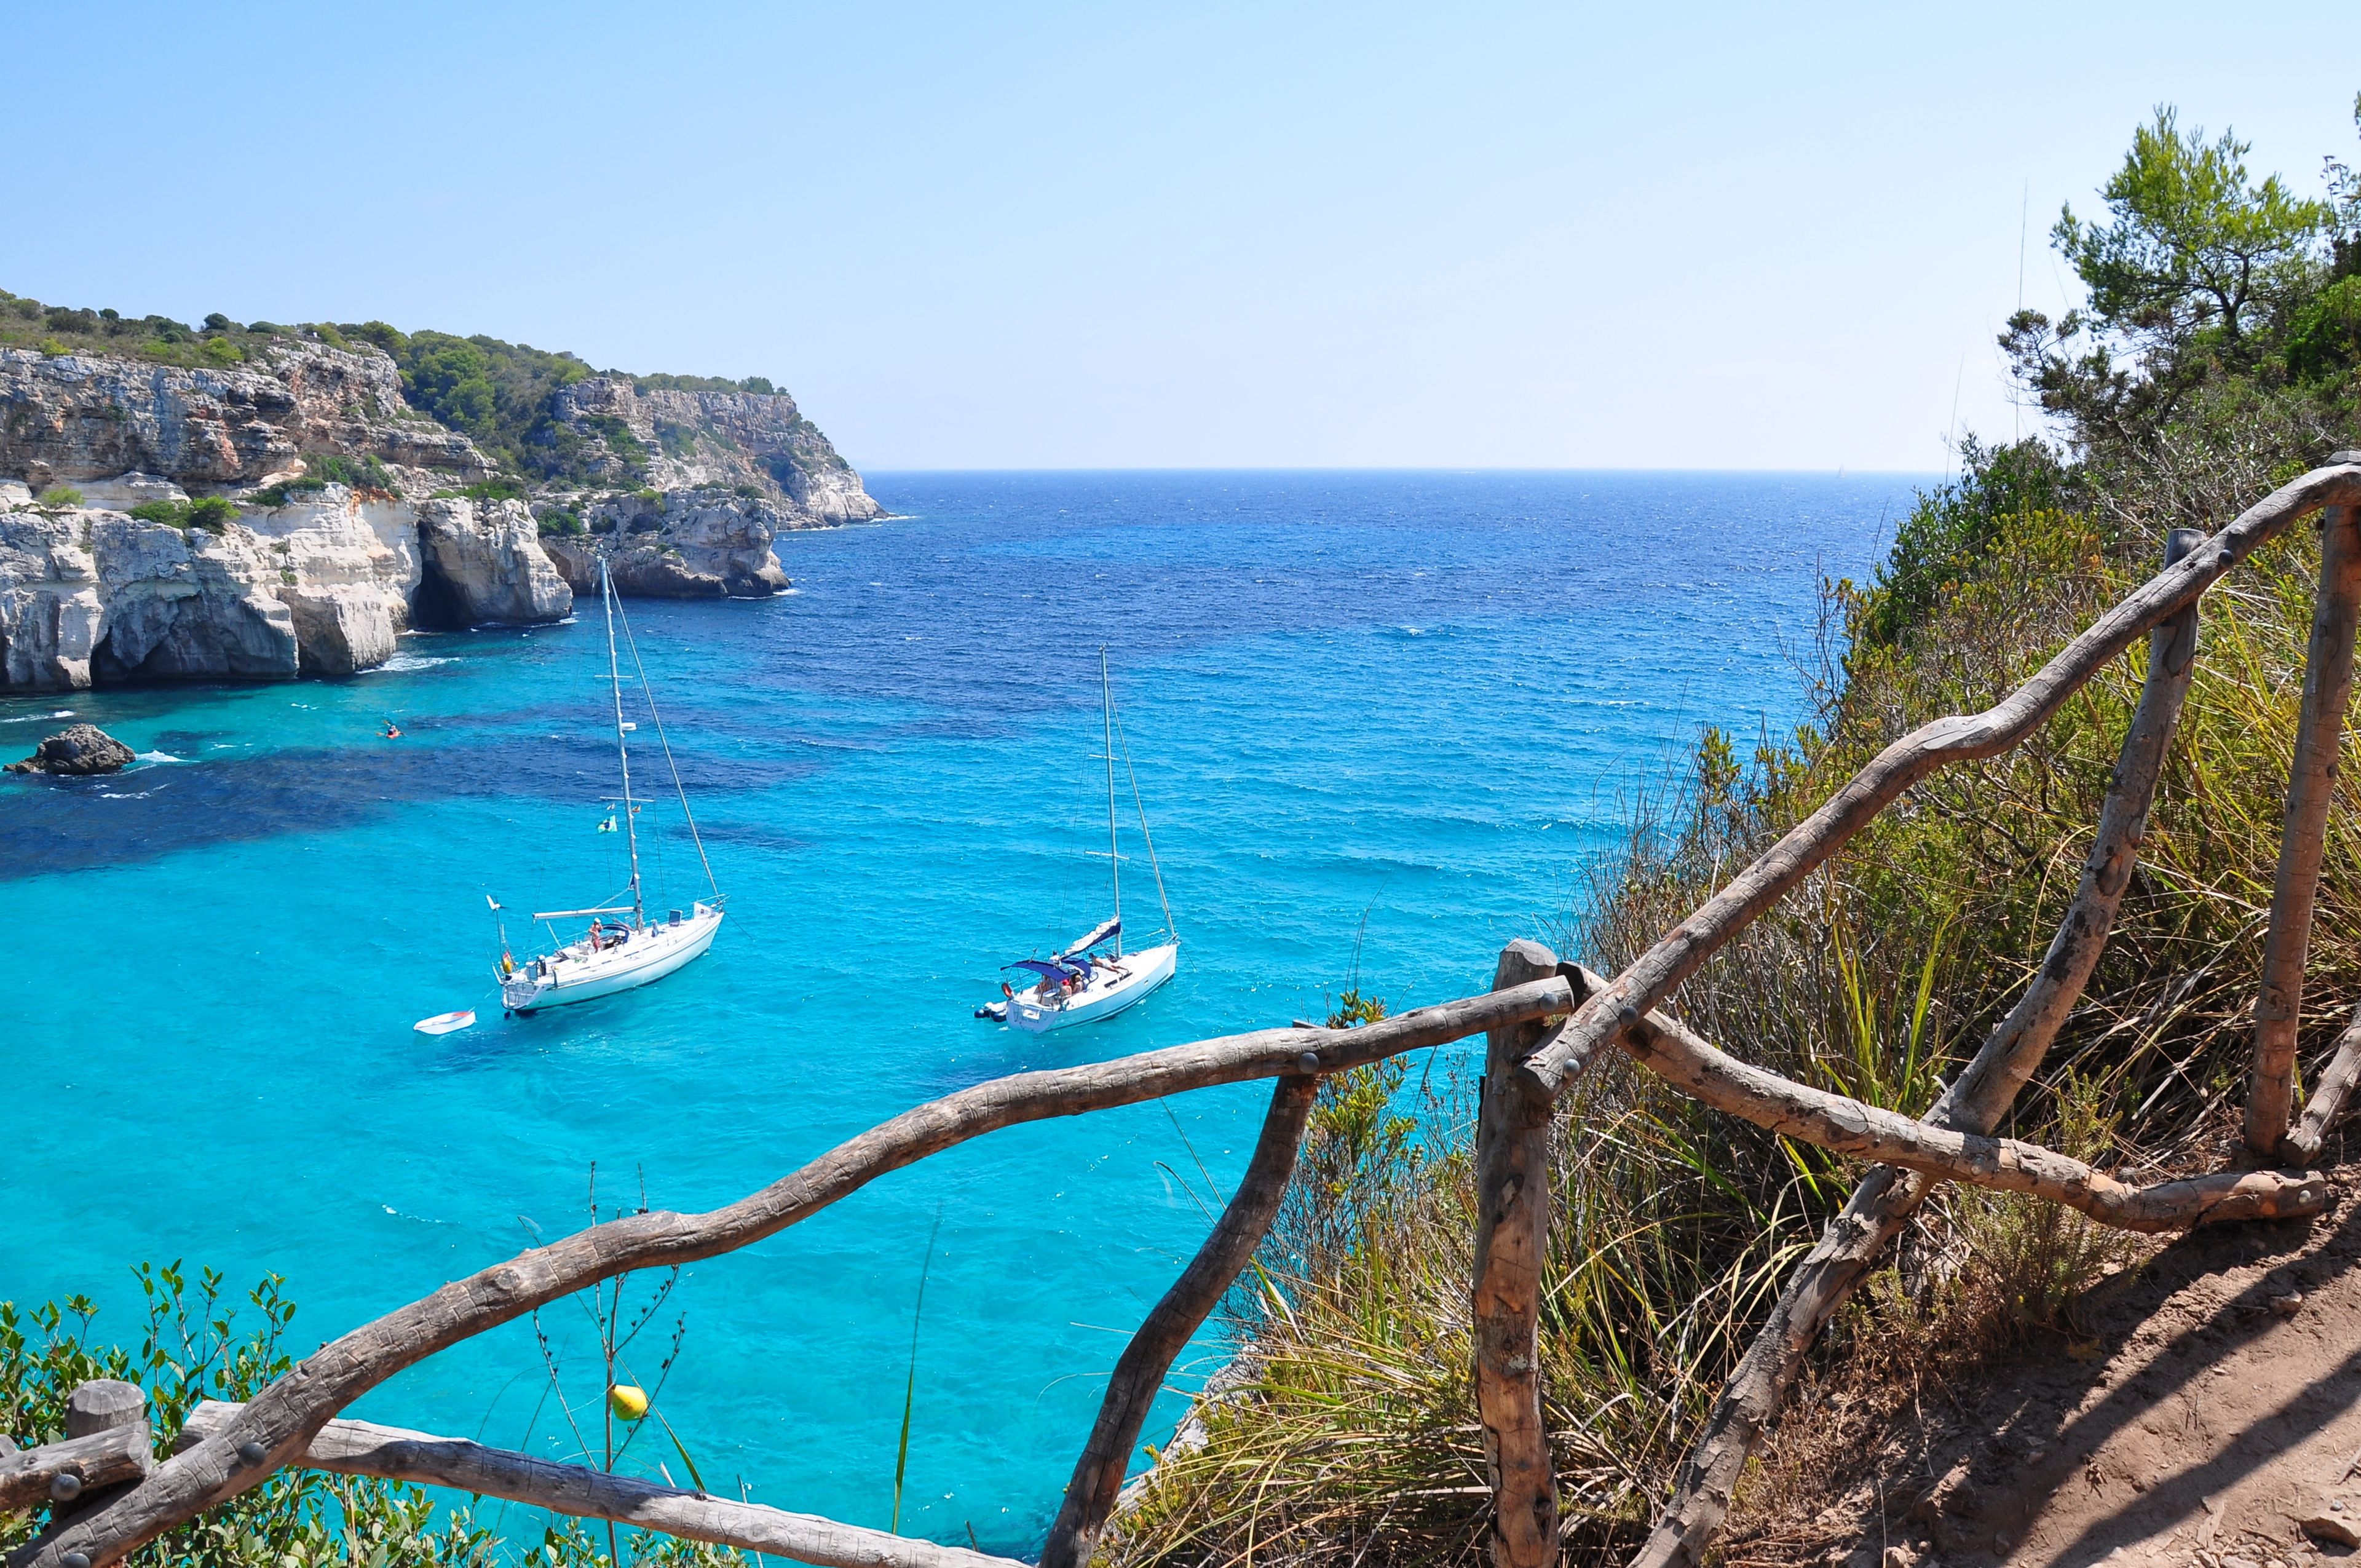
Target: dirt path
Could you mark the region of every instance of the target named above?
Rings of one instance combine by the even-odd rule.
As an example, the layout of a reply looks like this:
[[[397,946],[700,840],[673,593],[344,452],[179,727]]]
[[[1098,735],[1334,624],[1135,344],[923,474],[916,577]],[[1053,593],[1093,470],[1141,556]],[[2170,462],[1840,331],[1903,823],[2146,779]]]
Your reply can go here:
[[[2349,1518],[2349,1538],[2361,1541],[2361,1179],[2341,1179],[2337,1206],[2322,1220],[2200,1232],[2092,1293],[2084,1315],[2098,1338],[2079,1361],[2064,1346],[1993,1369],[1956,1408],[1929,1415],[1891,1450],[1896,1458],[1817,1522],[1840,1543],[1819,1559],[1852,1568],[1939,1563],[1945,1568],[2082,1568],[2089,1564],[2291,1568],[2354,1554],[2332,1539]],[[1736,1545],[1732,1561],[1762,1560]]]

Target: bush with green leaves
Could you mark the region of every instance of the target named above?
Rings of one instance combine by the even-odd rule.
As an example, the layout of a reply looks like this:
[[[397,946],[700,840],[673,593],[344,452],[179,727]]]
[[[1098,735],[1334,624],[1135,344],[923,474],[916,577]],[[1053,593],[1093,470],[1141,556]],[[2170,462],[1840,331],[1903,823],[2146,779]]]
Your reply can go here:
[[[500,1517],[530,1520],[531,1536],[501,1539],[479,1519],[474,1503],[443,1506],[416,1486],[302,1469],[286,1469],[131,1554],[132,1568],[616,1568],[617,1557],[626,1568],[749,1568],[749,1559],[728,1549],[642,1531],[595,1531],[577,1519],[517,1508]],[[74,1387],[94,1378],[119,1378],[141,1387],[158,1457],[166,1457],[191,1411],[203,1399],[247,1401],[293,1367],[295,1307],[280,1276],[267,1276],[240,1298],[214,1269],[189,1272],[178,1263],[135,1268],[143,1315],[120,1343],[95,1330],[103,1313],[85,1295],[28,1308],[0,1300],[0,1432],[23,1447],[62,1440],[67,1399]],[[0,1553],[33,1540],[46,1523],[43,1511],[0,1517]]]
[[[197,528],[219,535],[240,516],[236,504],[224,497],[205,497],[193,499],[171,499],[146,502],[130,508],[127,515],[137,520],[155,522],[180,529]]]

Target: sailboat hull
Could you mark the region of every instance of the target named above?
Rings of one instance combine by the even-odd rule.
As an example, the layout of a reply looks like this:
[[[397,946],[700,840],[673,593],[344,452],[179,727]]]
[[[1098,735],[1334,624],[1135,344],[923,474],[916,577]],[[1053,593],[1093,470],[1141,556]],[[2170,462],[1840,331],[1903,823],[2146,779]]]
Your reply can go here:
[[[1029,1032],[1041,1033],[1109,1018],[1137,1003],[1173,977],[1177,970],[1178,943],[1170,943],[1124,955],[1119,961],[1125,974],[1093,975],[1093,983],[1071,996],[1044,1000],[1037,989],[1019,992],[1006,1005],[1006,1021],[1010,1026]]]
[[[534,961],[502,983],[503,1003],[510,1010],[522,1014],[553,1006],[586,1002],[642,987],[668,976],[708,950],[723,918],[723,911],[700,903],[678,925],[650,925],[620,945],[590,954],[580,943]]]

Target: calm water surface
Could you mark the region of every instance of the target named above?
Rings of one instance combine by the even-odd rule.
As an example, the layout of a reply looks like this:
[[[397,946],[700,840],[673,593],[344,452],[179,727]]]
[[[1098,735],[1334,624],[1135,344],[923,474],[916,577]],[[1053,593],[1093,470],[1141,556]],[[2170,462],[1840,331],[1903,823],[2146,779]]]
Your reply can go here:
[[[1654,776],[1708,722],[1751,733],[1794,721],[1818,571],[1859,576],[1909,495],[1906,478],[1633,475],[885,475],[871,488],[901,521],[782,540],[795,594],[762,603],[628,605],[732,917],[710,957],[651,991],[520,1021],[500,1019],[486,968],[497,947],[486,894],[525,911],[597,902],[622,884],[622,837],[595,832],[613,787],[598,624],[408,638],[393,668],[337,683],[128,690],[0,703],[0,751],[20,754],[61,708],[113,729],[148,760],[111,781],[0,781],[0,861],[12,957],[0,979],[17,1098],[0,1229],[0,1298],[96,1297],[101,1332],[134,1331],[133,1261],[181,1257],[247,1281],[276,1269],[300,1303],[299,1350],[584,1220],[593,1164],[603,1201],[697,1210],[732,1201],[907,1105],[1013,1069],[1069,1064],[1320,1013],[1358,957],[1366,985],[1399,1008],[1480,988],[1499,945],[1565,913],[1579,866],[1609,840],[1620,789]],[[1266,1091],[1250,1086],[996,1134],[880,1181],[767,1244],[695,1266],[632,1359],[649,1382],[676,1319],[686,1329],[662,1405],[711,1485],[786,1508],[885,1525],[920,1266],[933,1232],[904,1530],[1010,1552],[1036,1550],[1123,1340],[1205,1233],[1199,1161],[1226,1190],[1243,1164]],[[1053,948],[1106,912],[1096,650],[1106,645],[1184,949],[1178,980],[1118,1021],[1037,1039],[970,1019],[1007,959]],[[564,1456],[578,1449],[528,1325],[512,1325],[431,1361],[369,1396],[356,1414]],[[641,818],[660,906],[702,888],[693,850],[668,805]],[[575,1407],[598,1397],[585,1314],[566,1305],[543,1313]],[[486,1010],[476,1030],[430,1040],[411,1021],[469,1004]],[[1126,911],[1136,929],[1154,920],[1144,861],[1129,861]],[[1174,1380],[1193,1387],[1221,1354],[1210,1332]],[[1160,1442],[1184,1403],[1168,1393],[1144,1436]]]

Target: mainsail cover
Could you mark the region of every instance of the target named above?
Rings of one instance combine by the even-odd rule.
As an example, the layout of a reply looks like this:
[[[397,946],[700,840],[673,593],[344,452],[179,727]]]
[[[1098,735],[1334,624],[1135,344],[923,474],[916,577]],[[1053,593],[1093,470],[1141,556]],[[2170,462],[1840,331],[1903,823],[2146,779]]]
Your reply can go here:
[[[1120,935],[1121,923],[1118,917],[1108,920],[1082,938],[1072,943],[1058,956],[1062,959],[1072,959],[1083,954],[1089,949],[1115,938]]]

